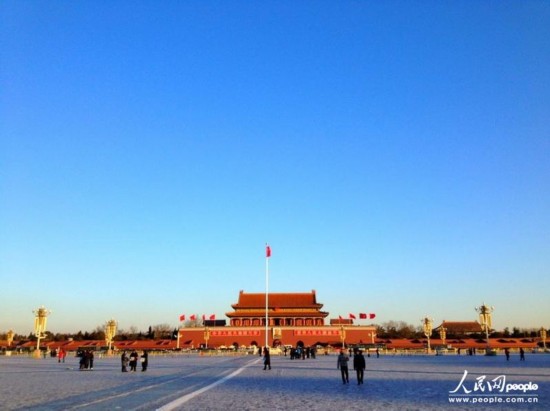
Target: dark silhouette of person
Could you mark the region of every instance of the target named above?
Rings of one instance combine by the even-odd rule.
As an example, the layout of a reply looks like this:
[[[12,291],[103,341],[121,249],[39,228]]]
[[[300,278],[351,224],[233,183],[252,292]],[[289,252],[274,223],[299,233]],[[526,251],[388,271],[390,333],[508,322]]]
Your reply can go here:
[[[130,355],[130,363],[129,361],[130,367],[130,371],[134,372],[136,371],[138,358],[139,357],[136,351],[134,349]]]
[[[520,348],[520,361],[525,361],[525,353],[523,348]]]
[[[80,370],[84,370],[86,366],[86,354],[84,351],[80,351],[78,354],[79,358],[80,356],[79,364],[79,368]]]
[[[90,365],[91,363],[93,368],[93,355],[90,350],[86,350],[81,353],[80,366],[80,370],[86,370],[90,369]]]
[[[506,360],[509,361],[510,357],[510,352],[508,348],[505,348],[504,352],[506,357]]]
[[[361,350],[358,350],[353,359],[353,365],[357,375],[357,384],[363,384],[364,371],[366,367],[365,359]]]
[[[349,383],[349,373],[348,368],[349,356],[345,354],[347,353],[342,349],[338,357],[337,362],[337,368],[340,369],[342,378],[343,384]]]
[[[124,350],[121,356],[121,367],[122,367],[121,371],[124,372],[128,372],[127,368],[129,364],[129,359],[125,351]]]
[[[148,364],[148,354],[147,350],[144,350],[142,356],[141,355],[142,372],[144,372],[147,370]]]
[[[263,370],[266,370],[267,367],[270,371],[271,369],[271,365],[269,348],[268,347],[264,347],[264,366]]]

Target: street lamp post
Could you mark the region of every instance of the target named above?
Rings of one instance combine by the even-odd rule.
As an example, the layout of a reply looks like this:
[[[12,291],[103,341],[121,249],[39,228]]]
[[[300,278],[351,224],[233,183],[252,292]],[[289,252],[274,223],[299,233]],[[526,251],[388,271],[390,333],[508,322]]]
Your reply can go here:
[[[487,346],[486,351],[486,355],[496,355],[496,351],[492,350],[490,346],[489,337],[489,332],[492,326],[492,312],[494,311],[494,307],[485,305],[484,302],[480,307],[476,307],[475,310],[479,313],[480,323],[482,327],[485,331]]]
[[[204,335],[205,343],[205,348],[208,348],[208,343],[210,336],[210,331],[208,327],[205,327]]]
[[[440,338],[442,342],[443,345],[446,345],[446,328],[442,326],[441,326],[439,330]]]
[[[543,349],[545,353],[547,350],[546,345],[547,331],[542,327],[541,326],[540,333],[541,339],[543,343]]]
[[[423,324],[423,330],[424,334],[427,338],[427,353],[429,354],[431,351],[430,336],[431,338],[433,323],[433,319],[432,319],[427,316],[425,318],[421,320]]]
[[[40,340],[45,337],[45,334],[47,322],[47,316],[52,312],[48,310],[43,306],[34,311],[33,309],[33,313],[35,313],[35,322],[34,327],[35,335],[37,338],[37,344],[36,349],[34,355],[35,358],[40,358]]]
[[[11,330],[10,329],[7,333],[7,344],[10,348],[13,341],[14,337],[14,332]]]
[[[112,319],[108,321],[107,322],[105,326],[105,336],[106,344],[108,348],[107,354],[112,356],[112,342],[116,334],[117,329],[117,325],[116,320]]]
[[[345,344],[346,332],[343,324],[341,324],[340,329],[340,336],[342,345],[342,349],[345,349]]]

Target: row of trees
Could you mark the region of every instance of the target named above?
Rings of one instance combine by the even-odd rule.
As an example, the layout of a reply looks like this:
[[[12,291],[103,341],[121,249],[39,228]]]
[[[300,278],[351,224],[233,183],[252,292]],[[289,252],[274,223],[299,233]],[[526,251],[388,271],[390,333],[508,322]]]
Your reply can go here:
[[[168,324],[157,324],[159,325],[149,326],[147,331],[140,331],[137,327],[132,326],[126,330],[122,329],[118,330],[115,339],[119,341],[130,340],[165,339],[171,339],[176,338],[177,332],[177,328],[173,328]],[[401,338],[412,339],[418,339],[425,338],[421,325],[417,326],[401,321],[389,321],[376,326],[377,336],[383,339]],[[69,333],[58,333],[46,332],[46,339],[52,341],[65,341],[71,338],[76,341],[91,340],[101,340],[105,339],[105,331],[104,326],[98,326],[92,332],[84,331],[86,332],[79,331],[73,334]],[[511,332],[508,327],[501,331],[495,331],[490,334],[490,338],[535,338],[539,336],[539,330],[514,327]],[[35,340],[36,338],[32,332],[27,336],[15,334],[14,339],[18,341],[25,340]],[[184,324],[187,327],[202,326],[202,322],[198,321],[189,321]],[[447,339],[467,337],[464,335],[454,335],[447,332]],[[479,334],[469,335],[469,337],[478,338],[485,338],[481,331]],[[6,333],[0,333],[0,340],[7,340]],[[433,332],[432,337],[438,338],[438,333]]]
[[[147,331],[140,331],[137,327],[132,326],[126,330],[122,329],[117,330],[115,340],[121,341],[128,340],[166,339],[174,338],[178,330],[173,328],[167,324],[157,324],[159,325],[149,326]],[[53,341],[65,341],[71,339],[76,341],[93,340],[105,340],[105,326],[97,326],[92,332],[84,331],[86,332],[79,331],[76,333],[53,333],[46,330],[46,340]],[[20,341],[23,340],[37,340],[33,332],[27,335],[14,334],[14,340]],[[7,340],[7,333],[0,333],[0,340]]]

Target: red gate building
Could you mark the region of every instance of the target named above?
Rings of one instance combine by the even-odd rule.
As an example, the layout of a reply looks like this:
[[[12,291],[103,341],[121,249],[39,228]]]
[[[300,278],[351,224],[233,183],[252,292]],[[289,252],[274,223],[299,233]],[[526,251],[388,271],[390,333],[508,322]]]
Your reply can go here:
[[[306,346],[323,345],[360,345],[373,344],[376,337],[376,328],[371,325],[354,325],[353,320],[331,320],[329,325],[324,324],[329,313],[321,310],[324,305],[317,302],[316,293],[313,289],[310,293],[268,293],[267,322],[268,343],[272,348],[281,345],[290,345],[295,346],[299,344]],[[263,346],[266,340],[266,293],[246,293],[241,290],[239,294],[238,302],[232,305],[233,311],[225,313],[229,320],[229,326],[209,326],[180,328],[179,337],[182,347],[187,346],[197,347],[202,346],[214,347],[227,346]]]

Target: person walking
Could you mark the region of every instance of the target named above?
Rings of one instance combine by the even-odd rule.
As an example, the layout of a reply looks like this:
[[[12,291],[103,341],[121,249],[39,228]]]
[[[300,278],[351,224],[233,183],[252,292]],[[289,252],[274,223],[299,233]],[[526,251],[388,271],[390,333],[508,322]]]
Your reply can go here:
[[[94,358],[94,354],[92,350],[89,350],[88,353],[88,361],[89,369],[92,370],[93,370]]]
[[[85,368],[85,364],[86,358],[85,360],[86,355],[85,351],[79,351],[77,354],[78,357],[80,357],[79,364],[79,370],[84,370]]]
[[[134,349],[130,355],[130,363],[129,361],[130,367],[130,371],[135,372],[136,372],[138,357],[139,357],[136,351]]]
[[[343,384],[349,383],[349,373],[348,368],[349,356],[347,355],[346,354],[344,349],[342,349],[337,359],[337,368],[340,369],[341,373]]]
[[[142,372],[144,372],[147,370],[148,364],[148,354],[147,350],[144,350],[142,356],[141,355]]]
[[[121,362],[122,372],[128,372],[127,368],[129,364],[129,360],[125,350],[123,352],[121,358]]]
[[[520,361],[525,361],[525,353],[523,348],[520,348]]]
[[[510,357],[510,352],[508,348],[505,348],[504,352],[506,357],[506,360],[509,361]]]
[[[358,385],[363,384],[364,371],[366,367],[365,359],[361,350],[358,350],[354,357],[353,362],[354,370],[356,371],[357,377],[357,383]]]
[[[58,354],[58,361],[59,363],[63,362],[63,363],[65,362],[66,352],[62,349],[64,348],[60,348]]]
[[[269,349],[268,347],[264,347],[264,366],[263,370],[267,370],[266,369],[267,366],[270,371],[271,369],[270,354]]]

